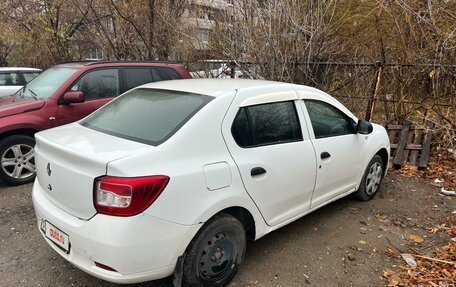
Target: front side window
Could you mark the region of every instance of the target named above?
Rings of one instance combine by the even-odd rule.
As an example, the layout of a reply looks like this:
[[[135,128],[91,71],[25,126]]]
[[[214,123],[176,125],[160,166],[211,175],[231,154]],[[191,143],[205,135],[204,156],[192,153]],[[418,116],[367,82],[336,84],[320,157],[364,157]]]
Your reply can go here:
[[[348,116],[333,106],[325,102],[320,101],[316,100],[304,100],[311,122],[314,132],[315,138],[321,138],[344,135],[349,134],[353,134],[354,132],[352,121]]]
[[[10,72],[6,73],[0,73],[0,86],[20,86],[21,84],[19,80],[19,76],[17,72]]]
[[[79,91],[83,92],[86,100],[100,99],[107,98],[115,97],[119,95],[119,82],[118,69],[103,69],[87,72],[71,89],[71,91]]]
[[[232,125],[232,135],[238,145],[242,147],[250,147],[284,143],[288,142],[299,141],[303,139],[299,120],[295,106],[294,101],[287,101],[250,106],[241,108],[238,113]]]
[[[81,125],[109,134],[131,140],[156,146],[164,142],[182,127],[187,121],[210,101],[213,97],[176,91],[147,89],[143,88],[139,88],[128,92],[119,98],[109,103],[82,121]]]

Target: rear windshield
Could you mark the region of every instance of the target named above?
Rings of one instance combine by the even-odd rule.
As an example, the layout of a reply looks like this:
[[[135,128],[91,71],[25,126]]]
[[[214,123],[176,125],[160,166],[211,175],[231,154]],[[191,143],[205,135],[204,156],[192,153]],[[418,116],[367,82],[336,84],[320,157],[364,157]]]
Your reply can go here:
[[[139,142],[156,146],[164,142],[176,132],[195,114],[212,99],[212,97],[196,94],[167,90],[144,89],[140,88],[126,93],[122,96],[111,102],[92,114],[87,118],[79,123],[84,126],[112,135]]]

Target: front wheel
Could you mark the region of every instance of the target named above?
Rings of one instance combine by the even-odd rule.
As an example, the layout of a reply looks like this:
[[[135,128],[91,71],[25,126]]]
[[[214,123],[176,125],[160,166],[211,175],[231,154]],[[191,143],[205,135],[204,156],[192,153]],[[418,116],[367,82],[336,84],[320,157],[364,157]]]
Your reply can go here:
[[[19,185],[33,181],[35,177],[35,170],[34,151],[35,141],[33,137],[22,135],[13,135],[3,139],[0,143],[0,179],[9,185]]]
[[[379,155],[375,155],[369,163],[366,169],[365,173],[358,189],[355,193],[355,195],[358,199],[363,201],[367,201],[371,200],[379,189],[383,177],[384,171],[384,165],[382,159]]]
[[[189,287],[219,287],[226,286],[232,279],[235,275],[244,257],[246,246],[246,235],[242,224],[233,216],[226,214],[219,214],[205,224],[192,241],[187,249],[183,269],[183,285]]]

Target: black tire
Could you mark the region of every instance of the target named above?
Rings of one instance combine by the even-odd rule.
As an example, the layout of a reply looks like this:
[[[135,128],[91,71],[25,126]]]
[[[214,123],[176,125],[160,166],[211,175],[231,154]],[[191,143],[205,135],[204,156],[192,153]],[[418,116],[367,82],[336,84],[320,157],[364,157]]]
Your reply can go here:
[[[368,201],[373,198],[380,188],[381,182],[385,173],[385,166],[381,157],[377,153],[371,160],[368,165],[366,169],[358,190],[353,195],[359,200],[364,201]],[[380,173],[379,177],[375,176],[375,179],[369,179],[369,175],[374,171],[375,174]],[[382,170],[377,170],[378,166]],[[373,185],[369,187],[370,183]]]
[[[217,215],[203,225],[189,245],[186,251],[183,267],[183,286],[190,287],[218,287],[225,286],[230,282],[237,272],[240,265],[244,257],[246,246],[246,234],[242,224],[234,217],[228,214],[222,214]]]
[[[0,141],[0,179],[8,185],[19,185],[31,182],[35,179],[35,172],[34,151],[35,141],[33,137],[22,135],[13,135],[8,137],[7,137]],[[21,170],[21,171],[19,176],[15,176],[14,172],[17,168]],[[17,148],[13,150],[13,147],[19,147],[19,150]],[[19,152],[14,152],[15,150]]]

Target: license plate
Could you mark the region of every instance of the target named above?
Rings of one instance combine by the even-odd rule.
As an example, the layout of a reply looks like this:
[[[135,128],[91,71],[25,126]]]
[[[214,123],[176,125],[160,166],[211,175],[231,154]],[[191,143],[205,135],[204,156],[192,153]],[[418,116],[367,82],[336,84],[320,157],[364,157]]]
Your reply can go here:
[[[42,224],[44,225],[45,236],[53,242],[67,253],[69,253],[70,244],[69,243],[69,236],[65,233],[50,223],[46,221],[45,220]]]

